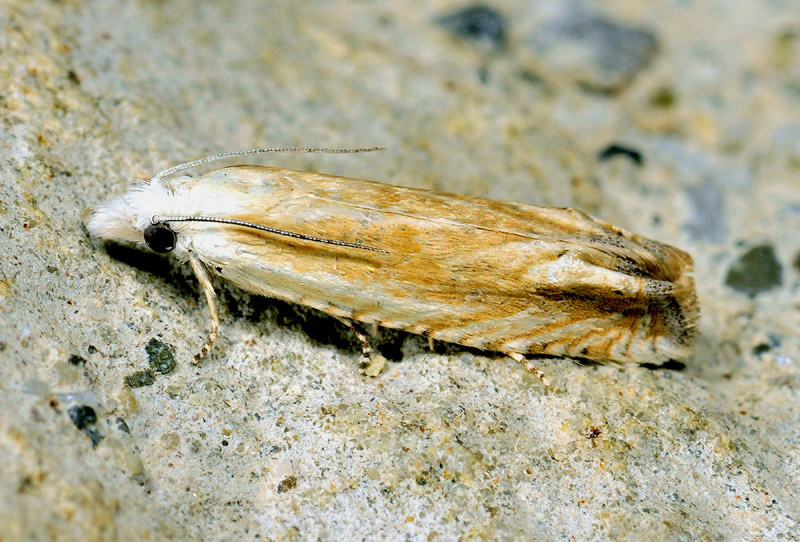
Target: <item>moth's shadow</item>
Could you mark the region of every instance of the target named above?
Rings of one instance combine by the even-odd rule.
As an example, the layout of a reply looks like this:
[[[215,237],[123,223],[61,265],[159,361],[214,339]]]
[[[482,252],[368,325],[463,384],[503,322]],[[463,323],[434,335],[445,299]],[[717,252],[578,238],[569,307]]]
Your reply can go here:
[[[685,363],[675,360],[669,360],[661,364],[653,363],[645,363],[629,365],[624,364],[610,363],[583,358],[566,358],[580,365],[590,367],[597,367],[610,365],[622,368],[633,366],[636,366],[651,370],[680,371],[684,370],[687,367]],[[531,355],[530,359],[536,359],[537,355]]]
[[[199,286],[191,270],[186,266],[167,256],[141,250],[129,245],[109,242],[104,245],[109,256],[132,267],[144,272],[164,279],[164,287],[177,296],[188,297],[202,296]]]
[[[339,320],[318,310],[250,293],[219,279],[213,279],[220,306],[232,318],[244,318],[256,324],[273,318],[280,327],[301,330],[315,342],[321,345],[332,345],[341,350],[361,353],[361,344],[351,329]],[[129,245],[110,242],[104,244],[106,252],[114,259],[139,270],[163,279],[163,287],[176,297],[188,297],[205,303],[199,284],[188,266],[167,256],[141,250]],[[398,362],[402,360],[402,344],[410,334],[399,330],[380,328],[376,336],[370,333],[371,345],[390,361]]]
[[[336,318],[318,310],[274,299],[257,296],[251,296],[252,301],[247,305],[262,305],[266,308],[260,314],[247,317],[258,322],[266,311],[274,311],[277,324],[282,327],[301,330],[313,341],[320,345],[332,345],[341,350],[361,353],[361,343],[351,328]],[[372,347],[390,361],[399,362],[403,359],[402,348],[404,342],[411,334],[398,330],[380,327],[374,334],[370,326],[362,326],[355,323],[366,330]],[[232,312],[237,309],[235,302],[227,308]]]
[[[688,366],[684,363],[676,360],[669,360],[669,361],[659,364],[646,363],[640,364],[641,367],[653,370],[680,371],[683,371]]]

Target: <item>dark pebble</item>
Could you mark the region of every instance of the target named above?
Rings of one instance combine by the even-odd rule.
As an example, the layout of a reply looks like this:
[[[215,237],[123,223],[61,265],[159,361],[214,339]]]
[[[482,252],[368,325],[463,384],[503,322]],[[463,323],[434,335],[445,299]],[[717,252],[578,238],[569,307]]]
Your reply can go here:
[[[68,78],[72,83],[76,85],[80,85],[81,81],[80,77],[78,75],[74,70],[70,69],[67,73]]]
[[[726,285],[736,290],[753,296],[781,285],[782,281],[782,268],[776,257],[773,245],[760,245],[750,249],[732,264],[728,271],[725,281]]]
[[[622,156],[628,158],[637,165],[642,165],[644,161],[642,153],[634,148],[620,144],[614,143],[609,145],[604,149],[598,153],[598,160],[605,161],[617,156]]]
[[[81,365],[85,365],[85,364],[87,360],[81,356],[74,354],[69,357],[68,362],[71,365],[76,366]]]
[[[152,337],[145,349],[148,355],[149,365],[154,372],[163,374],[167,374],[173,371],[176,365],[173,352],[171,346]]]
[[[79,429],[83,429],[97,421],[96,411],[92,407],[85,405],[77,405],[68,409],[68,415],[75,426]]]
[[[500,47],[504,45],[506,40],[508,23],[506,18],[493,8],[481,4],[461,9],[440,17],[435,21],[457,37],[479,43],[486,43],[493,47]]]
[[[93,448],[96,448],[97,446],[104,437],[94,426],[89,428],[85,429],[85,433],[89,436]]]
[[[587,13],[579,8],[543,24],[532,33],[529,39],[535,53],[556,74],[563,73],[589,90],[604,93],[613,93],[622,90],[652,59],[658,51],[658,44],[655,34],[649,30],[625,25],[598,15]]]
[[[282,493],[286,492],[296,487],[297,483],[297,480],[295,476],[289,476],[280,482],[277,487],[277,492]]]
[[[767,352],[772,351],[772,345],[765,343],[761,343],[753,347],[752,351],[755,356],[760,357]]]
[[[117,417],[115,421],[118,430],[127,434],[130,434],[130,430],[129,427],[124,419],[120,417]]]
[[[155,373],[150,369],[142,371],[138,371],[129,375],[125,376],[124,380],[125,384],[132,388],[138,388],[152,385],[155,381]]]
[[[764,354],[772,350],[781,346],[782,343],[780,335],[769,333],[765,341],[756,345],[752,349],[752,353],[759,358]]]
[[[793,263],[794,268],[796,269],[799,274],[800,272],[800,252],[799,252],[796,257]]]

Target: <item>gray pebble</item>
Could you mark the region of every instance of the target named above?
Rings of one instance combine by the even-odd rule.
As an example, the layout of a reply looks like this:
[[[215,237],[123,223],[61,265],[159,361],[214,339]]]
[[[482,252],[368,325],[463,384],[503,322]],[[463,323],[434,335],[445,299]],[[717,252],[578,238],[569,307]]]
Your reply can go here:
[[[760,245],[750,249],[746,252],[731,265],[725,280],[726,285],[736,290],[753,296],[781,285],[782,268],[776,257],[773,245]]]
[[[562,76],[596,92],[613,93],[621,90],[652,60],[658,49],[657,39],[654,33],[646,29],[628,26],[598,15],[587,13],[581,10],[576,10],[557,17],[543,24],[532,33],[528,41],[539,60],[552,74]]]

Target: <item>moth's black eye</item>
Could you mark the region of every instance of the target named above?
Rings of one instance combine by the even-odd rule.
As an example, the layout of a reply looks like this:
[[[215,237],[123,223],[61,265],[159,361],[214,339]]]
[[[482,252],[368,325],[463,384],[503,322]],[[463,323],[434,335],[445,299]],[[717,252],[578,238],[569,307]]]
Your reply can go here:
[[[143,233],[145,242],[149,248],[158,253],[164,253],[172,251],[175,247],[176,243],[176,233],[170,228],[168,224],[162,222],[147,226]]]

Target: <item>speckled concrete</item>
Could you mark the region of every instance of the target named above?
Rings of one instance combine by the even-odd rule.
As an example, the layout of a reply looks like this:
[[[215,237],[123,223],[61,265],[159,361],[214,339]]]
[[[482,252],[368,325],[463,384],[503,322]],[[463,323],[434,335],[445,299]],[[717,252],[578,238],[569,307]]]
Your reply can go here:
[[[513,540],[788,540],[800,538],[797,486],[800,475],[800,19],[795,0],[768,2],[535,2],[506,0],[466,13],[450,1],[232,3],[41,1],[2,3],[0,11],[0,425],[0,540]],[[541,361],[554,386],[548,390],[512,362],[441,344],[430,353],[423,339],[384,331],[375,340],[393,360],[375,380],[358,375],[358,346],[345,327],[315,312],[257,298],[219,283],[223,324],[219,346],[199,368],[186,363],[203,339],[208,318],[190,272],[170,260],[91,239],[83,225],[98,202],[165,166],[210,153],[267,145],[390,146],[388,151],[358,156],[275,156],[261,162],[536,204],[571,205],[632,230],[683,247],[694,255],[703,316],[698,351],[683,370],[582,366],[565,359]],[[605,152],[614,143],[631,152]]]

